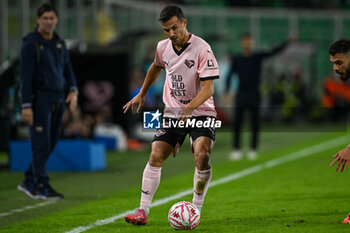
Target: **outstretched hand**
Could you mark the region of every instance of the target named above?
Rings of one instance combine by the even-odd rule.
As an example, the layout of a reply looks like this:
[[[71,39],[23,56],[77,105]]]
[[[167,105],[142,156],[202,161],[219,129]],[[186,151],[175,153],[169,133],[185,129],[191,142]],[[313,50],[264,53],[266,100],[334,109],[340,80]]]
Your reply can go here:
[[[123,106],[124,112],[125,114],[131,107],[132,112],[135,113],[135,109],[137,105],[138,106],[136,112],[137,113],[139,113],[141,109],[144,104],[146,98],[139,93],[125,105]]]
[[[345,171],[349,170],[348,169],[349,164],[350,160],[350,143],[348,146],[338,152],[337,154],[333,155],[333,158],[335,158],[330,165],[331,167],[338,162],[336,169],[337,172],[341,166],[341,172],[343,172],[345,167]]]

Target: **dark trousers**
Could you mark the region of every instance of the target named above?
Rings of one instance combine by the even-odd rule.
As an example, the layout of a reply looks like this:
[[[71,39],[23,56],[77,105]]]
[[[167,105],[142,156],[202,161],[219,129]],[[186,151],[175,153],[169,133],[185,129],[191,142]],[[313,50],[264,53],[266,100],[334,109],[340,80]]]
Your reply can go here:
[[[245,111],[248,110],[250,117],[250,122],[252,134],[251,137],[251,143],[250,147],[252,150],[256,150],[258,146],[259,127],[260,109],[260,95],[259,91],[253,90],[255,91],[239,91],[236,96],[234,112],[234,117],[233,130],[234,134],[233,141],[233,148],[240,151],[241,145],[241,126],[243,125],[245,117],[244,116]]]
[[[65,108],[64,100],[56,101],[51,101],[46,98],[40,97],[35,100],[33,104],[33,116],[34,114],[33,124],[30,128],[30,136],[32,151],[32,159],[28,169],[25,173],[25,180],[28,182],[32,182],[38,184],[46,184],[50,181],[46,170],[46,165],[47,161],[57,142],[62,125],[63,116]]]

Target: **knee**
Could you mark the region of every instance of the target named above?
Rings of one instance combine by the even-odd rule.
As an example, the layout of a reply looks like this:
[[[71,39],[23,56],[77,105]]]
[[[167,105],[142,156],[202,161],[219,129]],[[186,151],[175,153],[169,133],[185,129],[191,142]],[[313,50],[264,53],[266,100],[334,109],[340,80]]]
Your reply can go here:
[[[164,161],[163,155],[157,150],[155,150],[151,152],[149,160],[149,164],[154,167],[161,167]]]
[[[194,154],[196,155],[195,156],[196,164],[197,169],[202,170],[206,170],[210,168],[210,150],[208,149],[203,149]]]

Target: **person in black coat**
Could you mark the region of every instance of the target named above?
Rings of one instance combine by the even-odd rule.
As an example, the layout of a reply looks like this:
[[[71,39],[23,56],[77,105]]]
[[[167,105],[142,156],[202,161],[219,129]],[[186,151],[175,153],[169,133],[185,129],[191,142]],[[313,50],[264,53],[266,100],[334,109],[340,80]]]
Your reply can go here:
[[[231,59],[231,66],[226,79],[226,93],[228,93],[230,86],[231,77],[233,73],[237,73],[239,80],[239,87],[235,97],[234,120],[233,129],[234,133],[233,142],[233,150],[229,157],[230,160],[237,160],[242,158],[241,145],[241,126],[243,122],[243,117],[245,110],[250,110],[250,118],[252,130],[252,135],[250,149],[248,153],[248,159],[255,159],[257,156],[258,139],[259,125],[259,118],[260,94],[259,88],[260,86],[260,78],[263,60],[280,52],[287,47],[290,42],[295,40],[295,37],[290,37],[289,40],[272,49],[269,51],[253,52],[253,37],[247,33],[242,36],[241,45],[243,50],[241,54],[234,55]]]

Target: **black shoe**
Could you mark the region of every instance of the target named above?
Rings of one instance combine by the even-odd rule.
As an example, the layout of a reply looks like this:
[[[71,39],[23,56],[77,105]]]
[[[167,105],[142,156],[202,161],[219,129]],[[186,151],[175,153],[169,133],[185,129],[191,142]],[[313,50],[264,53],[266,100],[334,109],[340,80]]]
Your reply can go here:
[[[22,192],[28,196],[33,199],[37,199],[36,194],[36,189],[34,183],[30,183],[30,182],[23,181],[20,185],[18,185],[17,189]]]
[[[60,193],[59,193],[50,186],[50,184],[40,184],[37,186],[36,197],[37,199],[48,200],[60,200],[64,198],[64,195]]]

